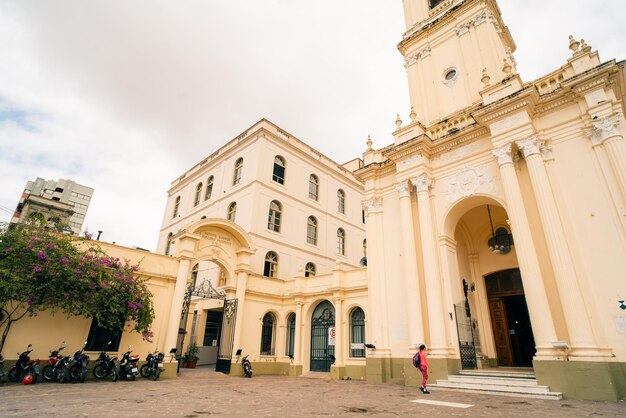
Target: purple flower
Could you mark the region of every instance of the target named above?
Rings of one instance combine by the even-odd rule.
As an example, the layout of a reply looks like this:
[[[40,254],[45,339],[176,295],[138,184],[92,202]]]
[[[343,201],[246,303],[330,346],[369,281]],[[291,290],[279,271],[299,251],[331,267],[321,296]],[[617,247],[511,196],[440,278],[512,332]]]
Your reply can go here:
[[[33,269],[34,274],[35,273],[38,273],[42,271],[42,267],[40,265],[36,265]]]
[[[50,244],[46,244],[45,248],[48,249],[55,249],[56,247],[57,246],[53,243],[48,243]]]
[[[137,305],[138,308],[143,308],[143,304],[140,302],[138,302]]]
[[[131,301],[129,301],[128,304],[130,308],[135,309],[136,309],[136,307],[135,303],[134,303]]]
[[[33,303],[33,302],[30,298],[27,302],[27,303],[30,307]]]
[[[61,257],[63,258],[59,259],[59,263],[63,265],[65,265],[69,263],[69,259],[65,257]]]
[[[101,285],[102,288],[106,288],[108,286],[106,282],[103,282]]]
[[[46,254],[43,252],[39,252],[37,256],[39,260],[43,260],[42,261],[46,260]]]
[[[6,247],[5,252],[6,252],[8,253],[13,251],[13,248],[9,248],[11,247],[7,248]]]
[[[90,275],[90,277],[94,278],[97,277],[97,273],[95,272],[91,272]]]
[[[40,242],[41,240],[41,238],[36,237],[32,237],[31,240],[33,242]]]

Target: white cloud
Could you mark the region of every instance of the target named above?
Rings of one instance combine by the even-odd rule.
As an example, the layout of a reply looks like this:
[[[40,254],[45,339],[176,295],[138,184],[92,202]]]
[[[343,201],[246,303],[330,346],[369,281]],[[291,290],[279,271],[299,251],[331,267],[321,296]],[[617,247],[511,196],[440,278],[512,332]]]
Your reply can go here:
[[[266,117],[340,163],[356,157],[364,150],[366,135],[371,133],[377,148],[389,144],[396,112],[406,116],[409,111],[406,76],[396,45],[404,28],[401,2],[350,0],[264,0],[112,1],[100,2],[70,1],[0,0],[0,114],[18,111],[21,120],[0,117],[0,208],[14,208],[26,181],[36,178],[68,178],[96,189],[85,223],[92,231],[103,230],[103,240],[154,249],[170,181],[262,117]],[[602,59],[625,58],[626,16],[622,2],[610,0],[581,3],[575,7],[567,1],[504,1],[498,2],[517,45],[518,70],[527,82],[564,64],[568,55],[567,36],[570,32],[600,50]],[[8,220],[11,214],[0,209],[0,220]]]

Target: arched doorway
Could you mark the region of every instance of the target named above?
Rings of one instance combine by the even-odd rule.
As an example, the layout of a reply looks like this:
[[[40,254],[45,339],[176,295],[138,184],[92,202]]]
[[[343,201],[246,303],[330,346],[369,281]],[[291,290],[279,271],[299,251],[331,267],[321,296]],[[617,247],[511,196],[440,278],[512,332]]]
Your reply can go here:
[[[325,300],[319,303],[312,314],[311,323],[311,359],[310,370],[318,372],[330,372],[330,367],[334,360],[334,351],[335,347],[334,338],[335,316],[334,306],[330,302]]]
[[[489,308],[497,355],[499,366],[532,367],[532,359],[535,353],[535,344],[521,277],[519,269],[515,268],[496,272],[485,276],[485,283],[489,304]]]

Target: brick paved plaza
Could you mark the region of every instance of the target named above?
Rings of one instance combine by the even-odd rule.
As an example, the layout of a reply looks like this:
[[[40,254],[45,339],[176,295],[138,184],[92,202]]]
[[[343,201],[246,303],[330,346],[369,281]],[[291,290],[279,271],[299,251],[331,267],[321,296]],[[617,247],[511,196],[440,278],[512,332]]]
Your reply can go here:
[[[92,417],[125,416],[174,416],[187,417],[218,416],[241,417],[302,417],[361,416],[394,417],[431,416],[518,417],[626,416],[626,404],[567,400],[555,401],[499,396],[490,396],[433,389],[431,395],[423,395],[417,389],[388,384],[376,385],[358,381],[334,381],[302,377],[298,378],[275,376],[255,376],[251,379],[228,376],[210,371],[201,370],[183,372],[178,379],[166,379],[155,382],[143,379],[132,382],[121,381],[116,383],[90,380],[84,384],[39,383],[29,386],[3,383],[0,387],[0,416],[87,416]],[[454,403],[472,407],[456,407],[415,403],[414,399]]]

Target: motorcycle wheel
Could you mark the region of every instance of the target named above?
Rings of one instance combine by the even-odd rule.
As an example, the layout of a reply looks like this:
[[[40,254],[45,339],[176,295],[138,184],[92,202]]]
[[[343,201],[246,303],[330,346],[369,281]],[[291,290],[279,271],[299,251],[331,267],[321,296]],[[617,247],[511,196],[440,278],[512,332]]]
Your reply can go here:
[[[139,371],[140,375],[144,378],[148,378],[150,375],[150,368],[147,362],[146,364],[142,365]]]
[[[94,377],[98,379],[102,379],[106,378],[107,374],[107,371],[103,364],[99,364],[94,367],[93,372]]]
[[[19,380],[19,376],[16,367],[14,367],[9,371],[8,376],[10,382],[17,383]]]
[[[79,381],[79,376],[80,372],[79,365],[77,364],[72,366],[71,366],[69,370],[69,375],[71,379],[75,382]]]
[[[37,383],[38,375],[34,373],[32,375],[32,384],[36,384]]]
[[[158,380],[160,376],[161,370],[157,368],[152,374],[152,377],[154,381]]]
[[[114,368],[111,372],[111,378],[112,382],[116,382],[118,379],[118,375],[116,370]]]
[[[82,367],[81,370],[79,373],[79,379],[80,383],[84,383],[86,378],[87,371],[86,370],[82,370]]]
[[[54,367],[51,365],[46,365],[42,370],[42,376],[45,382],[46,381],[53,381],[55,377]]]

